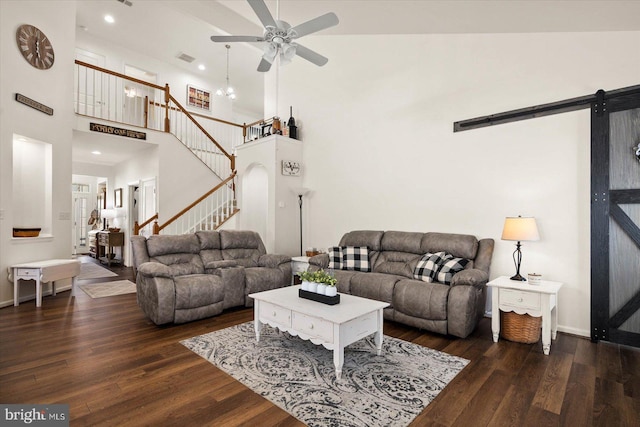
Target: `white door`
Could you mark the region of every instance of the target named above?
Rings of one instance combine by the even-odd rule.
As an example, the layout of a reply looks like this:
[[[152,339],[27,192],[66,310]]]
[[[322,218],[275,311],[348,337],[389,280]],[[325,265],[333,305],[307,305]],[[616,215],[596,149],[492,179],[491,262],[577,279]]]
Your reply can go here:
[[[76,86],[74,92],[74,100],[76,109],[76,113],[90,116],[108,118],[110,117],[103,117],[103,113],[108,115],[108,109],[107,109],[102,96],[103,92],[102,88],[108,77],[102,73],[92,69],[76,66],[74,69]],[[75,56],[77,60],[99,67],[104,68],[105,62],[105,57],[76,47]]]
[[[138,200],[139,204],[138,213],[139,222],[141,223],[147,220],[158,212],[157,210],[156,195],[156,178],[153,178],[145,180],[141,180],[139,190],[139,196]],[[152,234],[152,230],[153,222],[144,230],[141,230],[141,234],[149,236],[148,235]]]
[[[88,238],[88,227],[89,211],[88,213],[89,206],[88,202],[89,196],[85,193],[81,193],[73,192],[73,199],[74,203],[73,208],[73,217],[74,225],[72,229],[73,236],[72,239],[74,245],[72,252],[74,255],[78,254],[89,253]]]

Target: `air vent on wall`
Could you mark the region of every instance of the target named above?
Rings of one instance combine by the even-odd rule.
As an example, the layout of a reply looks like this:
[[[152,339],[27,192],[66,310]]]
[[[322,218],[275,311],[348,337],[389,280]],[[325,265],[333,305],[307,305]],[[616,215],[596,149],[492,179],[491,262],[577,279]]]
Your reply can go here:
[[[128,0],[116,0],[119,2],[124,4],[128,6],[132,6],[132,2]]]
[[[181,54],[177,55],[177,58],[189,63],[193,62],[195,59],[195,58],[189,55],[184,53],[179,53]]]

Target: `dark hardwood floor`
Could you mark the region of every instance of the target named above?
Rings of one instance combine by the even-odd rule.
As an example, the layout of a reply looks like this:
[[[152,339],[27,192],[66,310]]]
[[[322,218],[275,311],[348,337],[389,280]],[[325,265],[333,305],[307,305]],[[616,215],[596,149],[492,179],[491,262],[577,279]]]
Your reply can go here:
[[[254,319],[252,309],[235,309],[212,318],[181,325],[156,326],[146,319],[137,306],[134,294],[92,299],[80,290],[74,299],[68,291],[44,297],[42,308],[36,308],[34,301],[0,309],[0,403],[70,404],[71,426],[96,425],[130,426],[145,425],[287,426],[303,424],[178,343],[180,340]],[[490,320],[485,318],[469,339],[456,339],[426,332],[391,322],[385,322],[385,334],[466,358],[472,361],[415,420],[411,426],[554,426],[640,426],[640,350],[606,343],[593,344],[588,340],[560,333],[553,343],[550,356],[543,356],[540,343],[529,345],[504,341],[494,344],[491,339]],[[91,282],[133,279],[131,268],[111,266],[119,276]],[[82,262],[96,262],[86,256]]]

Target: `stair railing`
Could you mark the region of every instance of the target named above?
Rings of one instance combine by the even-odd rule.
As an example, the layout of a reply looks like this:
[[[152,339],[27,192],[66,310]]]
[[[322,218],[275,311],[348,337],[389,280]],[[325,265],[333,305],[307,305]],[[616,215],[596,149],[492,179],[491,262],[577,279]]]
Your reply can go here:
[[[139,224],[138,221],[134,221],[134,226],[133,235],[142,235],[147,236],[153,234],[153,226],[152,222],[158,219],[158,212],[151,217],[145,221]]]
[[[208,131],[204,129],[186,109],[171,95],[169,85],[161,86],[154,84],[76,60],[74,73],[76,83],[74,93],[75,112],[78,114],[165,132],[170,132],[201,159],[209,168],[221,178],[230,175],[235,168],[235,157],[224,149]],[[235,127],[241,127],[244,133],[244,126],[222,121]]]
[[[161,225],[156,221],[154,224],[153,234],[160,234],[160,233],[173,235],[191,233],[198,231],[209,230],[215,230],[239,211],[236,206],[235,189],[235,182],[236,174],[234,171],[230,176]]]

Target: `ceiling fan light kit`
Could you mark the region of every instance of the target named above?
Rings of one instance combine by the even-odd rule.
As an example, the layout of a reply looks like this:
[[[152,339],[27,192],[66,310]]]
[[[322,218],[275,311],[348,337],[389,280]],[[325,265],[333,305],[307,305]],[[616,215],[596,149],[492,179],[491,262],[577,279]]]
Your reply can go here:
[[[260,42],[265,43],[261,60],[257,70],[261,72],[268,72],[279,53],[281,65],[289,63],[297,55],[319,66],[325,65],[329,59],[293,41],[297,38],[332,27],[339,23],[338,17],[334,13],[330,12],[294,27],[284,21],[274,19],[263,0],[247,0],[265,28],[263,36],[211,36],[212,42]]]

